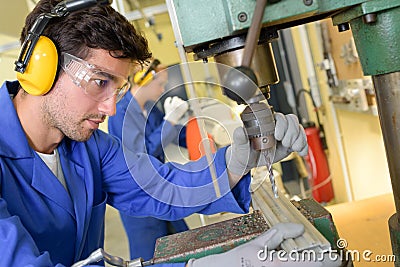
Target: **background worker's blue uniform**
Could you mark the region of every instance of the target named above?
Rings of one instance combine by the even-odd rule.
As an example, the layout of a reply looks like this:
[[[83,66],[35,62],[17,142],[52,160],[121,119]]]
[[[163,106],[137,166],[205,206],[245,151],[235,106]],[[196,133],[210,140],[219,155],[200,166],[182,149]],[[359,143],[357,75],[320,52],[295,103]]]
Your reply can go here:
[[[65,137],[57,148],[68,192],[31,147],[24,132],[9,94],[16,94],[18,82],[6,82],[0,89],[0,121],[1,125],[0,140],[0,266],[58,266],[70,266],[74,263],[87,257],[96,249],[103,246],[104,238],[104,222],[106,203],[133,216],[153,216],[166,220],[178,220],[196,212],[206,214],[211,214],[224,211],[239,213],[247,213],[250,201],[249,185],[251,176],[244,177],[230,192],[228,176],[226,172],[225,153],[226,149],[221,149],[215,154],[216,170],[222,197],[211,202],[214,193],[208,168],[197,168],[205,162],[201,160],[173,168],[171,163],[162,164],[156,159],[145,154],[136,154],[128,149],[123,150],[119,140],[99,130],[95,131],[87,142],[77,142]],[[166,186],[172,184],[179,185],[179,188],[173,187],[167,194],[168,199],[159,199]],[[203,194],[187,194],[183,187]],[[186,263],[174,264],[183,267]]]
[[[173,125],[163,119],[164,115],[154,104],[154,102],[147,102],[145,106],[148,116],[145,116],[136,100],[129,90],[122,99],[118,102],[116,115],[109,118],[108,123],[108,132],[123,141],[123,145],[135,152],[147,153],[164,162],[165,158],[164,152],[165,146],[173,142],[182,146],[186,147],[186,128],[181,125]],[[119,213],[128,238],[131,260],[140,257],[146,260],[152,259],[154,252],[156,239],[166,235],[189,230],[184,220],[170,221],[161,220],[153,217],[133,217],[123,213]],[[128,134],[122,139],[123,126]]]

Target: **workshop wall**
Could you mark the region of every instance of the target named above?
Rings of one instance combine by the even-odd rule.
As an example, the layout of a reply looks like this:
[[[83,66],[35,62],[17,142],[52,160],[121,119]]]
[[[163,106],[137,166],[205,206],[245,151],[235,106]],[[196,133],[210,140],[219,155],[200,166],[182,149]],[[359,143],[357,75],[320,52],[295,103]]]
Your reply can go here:
[[[145,21],[142,19],[135,21],[133,24],[139,31],[143,33],[149,42],[149,46],[152,52],[154,57],[158,58],[163,64],[168,65],[178,63],[180,62],[178,51],[175,45],[175,40],[171,24],[168,13],[162,13],[154,16],[156,33],[161,34],[162,38],[161,40],[158,40],[156,35],[151,28],[145,27]]]
[[[327,145],[329,150],[327,155],[331,174],[335,197],[335,201],[339,203],[348,201],[349,198],[346,193],[346,183],[342,165],[340,163],[340,144],[338,144],[334,127],[334,114],[328,110],[330,106],[329,99],[329,91],[325,73],[318,68],[314,68],[316,72],[318,84],[320,91],[321,99],[323,107],[321,110],[320,115],[321,123],[325,126]],[[309,90],[308,75],[302,45],[299,27],[296,27],[291,29],[299,65],[300,74],[302,79],[303,87],[304,88]],[[322,62],[322,52],[320,44],[315,38],[317,34],[316,31],[312,25],[307,25],[306,28],[312,37],[309,41],[315,64],[318,62]],[[310,120],[316,122],[317,120],[311,100],[307,97],[306,100],[307,108],[309,111]]]
[[[358,200],[392,192],[390,177],[380,124],[379,118],[376,112],[376,106],[374,102],[368,101],[368,109],[362,112],[352,109],[348,110],[339,104],[335,104],[335,108],[342,132],[342,136],[345,150],[354,200]],[[370,80],[370,77],[364,76],[357,56],[351,31],[339,33],[336,27],[335,28],[330,21],[328,29],[331,37],[332,53],[337,69],[337,73],[339,81]],[[374,100],[375,96],[373,92],[372,95],[368,95]],[[354,102],[349,104],[354,106]]]
[[[320,23],[327,23],[329,30],[333,57],[337,70],[337,76],[340,81],[346,81],[354,79],[367,79],[363,75],[358,59],[349,63],[346,53],[351,46],[352,38],[351,31],[339,33],[330,20],[317,22],[306,25],[309,40],[322,101],[322,121],[325,127],[329,151],[328,158],[333,180],[336,203],[345,202],[351,200],[358,200],[391,192],[391,186],[385,151],[378,116],[370,110],[360,112],[341,104],[337,105],[331,101],[332,91],[328,86],[326,73],[320,66],[323,60],[320,29]],[[301,73],[304,87],[309,88],[308,79],[301,49],[301,41],[298,28],[293,28],[292,32],[294,37],[297,55],[299,59]],[[308,107],[309,111],[314,110],[309,100]],[[343,153],[339,150],[343,146]],[[308,112],[313,116],[313,112]]]
[[[15,80],[16,78],[16,73],[14,70],[14,61],[17,60],[19,53],[19,49],[15,48],[15,49],[8,50],[1,53],[0,54],[0,75],[1,83],[5,80]],[[17,39],[9,36],[3,35],[0,34],[0,45],[14,43],[18,40]]]

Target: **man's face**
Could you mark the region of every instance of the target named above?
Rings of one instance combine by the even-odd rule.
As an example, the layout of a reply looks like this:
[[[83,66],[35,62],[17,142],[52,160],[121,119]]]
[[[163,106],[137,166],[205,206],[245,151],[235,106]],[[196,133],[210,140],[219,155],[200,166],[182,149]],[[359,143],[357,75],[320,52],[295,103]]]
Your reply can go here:
[[[116,97],[113,96],[106,100],[101,102],[94,100],[91,96],[86,93],[84,89],[73,83],[72,79],[64,72],[61,72],[59,77],[51,91],[43,97],[43,101],[41,107],[44,122],[52,128],[56,128],[66,136],[73,140],[80,141],[85,141],[89,139],[92,134],[106,118],[106,116],[111,116],[115,114],[116,107]],[[96,49],[91,52],[90,57],[85,59],[89,63],[96,66],[105,72],[107,72],[127,78],[132,71],[134,64],[127,59],[118,59],[111,56],[108,51]]]

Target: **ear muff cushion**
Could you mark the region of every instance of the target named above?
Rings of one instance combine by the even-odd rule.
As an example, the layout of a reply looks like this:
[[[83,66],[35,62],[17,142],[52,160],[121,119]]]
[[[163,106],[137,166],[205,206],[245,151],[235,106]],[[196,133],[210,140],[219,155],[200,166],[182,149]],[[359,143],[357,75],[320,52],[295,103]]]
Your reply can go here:
[[[27,92],[32,95],[43,95],[47,93],[51,88],[53,84],[57,72],[58,58],[57,50],[53,42],[48,38],[44,36],[40,36],[33,50],[32,55],[29,61],[26,69],[24,73],[17,73],[17,78],[21,85],[23,89]]]
[[[142,71],[138,71],[134,76],[134,83],[140,86],[144,86],[146,85],[152,81],[154,76],[154,71],[150,71],[145,77],[143,77],[147,71],[148,70],[140,70]]]

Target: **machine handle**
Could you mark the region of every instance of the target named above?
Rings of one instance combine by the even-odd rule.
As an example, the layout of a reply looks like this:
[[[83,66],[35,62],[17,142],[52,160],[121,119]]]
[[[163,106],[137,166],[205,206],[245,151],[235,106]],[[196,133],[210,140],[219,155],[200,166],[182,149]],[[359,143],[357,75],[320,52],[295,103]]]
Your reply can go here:
[[[246,39],[243,55],[242,62],[242,66],[246,67],[250,67],[256,46],[257,45],[261,29],[262,20],[267,1],[268,0],[257,0],[256,2],[256,6],[254,11],[251,25],[247,34]]]

